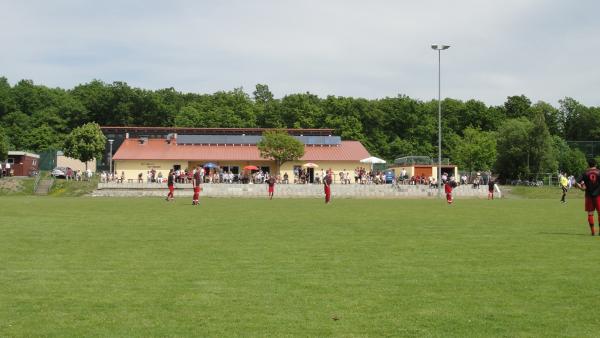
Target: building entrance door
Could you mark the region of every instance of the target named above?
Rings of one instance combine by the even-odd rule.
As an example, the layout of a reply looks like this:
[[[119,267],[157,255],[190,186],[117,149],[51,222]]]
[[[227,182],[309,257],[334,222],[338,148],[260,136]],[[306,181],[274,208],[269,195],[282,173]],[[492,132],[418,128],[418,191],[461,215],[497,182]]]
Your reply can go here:
[[[307,168],[307,179],[309,183],[314,183],[314,168]]]

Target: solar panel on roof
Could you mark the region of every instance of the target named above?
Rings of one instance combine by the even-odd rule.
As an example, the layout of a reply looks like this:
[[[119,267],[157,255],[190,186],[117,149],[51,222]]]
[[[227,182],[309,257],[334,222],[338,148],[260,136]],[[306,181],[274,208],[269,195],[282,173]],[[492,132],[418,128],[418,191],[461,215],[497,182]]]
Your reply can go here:
[[[178,135],[177,140],[177,144],[257,144],[262,138],[262,136],[256,135]],[[341,144],[341,137],[337,136],[292,136],[306,145],[337,145]]]

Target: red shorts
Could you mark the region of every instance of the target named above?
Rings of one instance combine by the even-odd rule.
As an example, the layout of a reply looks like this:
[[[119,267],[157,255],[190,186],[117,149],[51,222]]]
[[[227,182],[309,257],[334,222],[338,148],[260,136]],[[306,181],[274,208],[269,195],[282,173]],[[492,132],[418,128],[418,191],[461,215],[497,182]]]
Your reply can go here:
[[[273,193],[274,191],[274,186],[268,186],[268,191],[269,193]]]
[[[174,186],[172,185],[170,185],[168,186],[170,193],[173,193],[174,191]]]
[[[600,210],[600,196],[591,197],[589,196],[585,196],[585,211],[592,212],[596,210]]]
[[[200,188],[201,187],[197,186],[195,187],[194,188],[194,193],[197,194],[200,192]]]

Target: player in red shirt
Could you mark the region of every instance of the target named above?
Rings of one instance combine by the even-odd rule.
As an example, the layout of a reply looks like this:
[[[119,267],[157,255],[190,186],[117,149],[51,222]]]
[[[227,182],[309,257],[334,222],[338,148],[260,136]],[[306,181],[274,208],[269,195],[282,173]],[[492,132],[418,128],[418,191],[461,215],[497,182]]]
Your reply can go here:
[[[166,199],[167,201],[171,201],[174,200],[174,179],[175,181],[174,173],[173,169],[170,169],[167,180],[169,192]]]
[[[325,203],[329,203],[331,199],[331,191],[332,175],[331,170],[328,170],[327,173],[323,179],[324,187],[325,199]]]
[[[201,190],[201,184],[202,176],[200,172],[200,170],[204,170],[198,166],[193,174],[192,183],[194,191],[193,200],[193,205],[199,205],[199,194]]]
[[[577,182],[576,186],[580,189],[585,191],[585,210],[588,214],[588,221],[592,236],[595,236],[594,225],[594,211],[600,211],[600,171],[597,167],[596,159],[590,158],[592,159],[588,159],[588,164],[589,168],[580,177]],[[598,216],[600,227],[600,213]],[[600,228],[599,230],[599,236],[600,234]]]
[[[453,189],[452,184],[453,183],[448,180],[447,180],[444,186],[444,188],[446,195],[447,202],[448,204],[452,204],[453,201],[452,196],[452,191]]]
[[[273,197],[274,192],[274,188],[276,181],[275,177],[274,176],[270,176],[268,180],[266,182],[268,185],[268,195],[271,200]]]

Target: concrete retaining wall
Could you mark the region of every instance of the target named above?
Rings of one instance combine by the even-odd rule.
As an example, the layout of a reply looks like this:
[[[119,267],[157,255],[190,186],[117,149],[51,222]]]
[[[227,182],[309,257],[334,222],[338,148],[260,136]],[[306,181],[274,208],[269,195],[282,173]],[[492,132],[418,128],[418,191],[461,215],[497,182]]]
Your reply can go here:
[[[432,189],[426,186],[413,186],[407,185],[396,188],[389,185],[349,185],[333,184],[332,189],[333,198],[432,198],[437,196],[437,189]],[[129,183],[118,184],[114,183],[98,183],[98,189],[91,195],[96,196],[166,196],[168,190],[165,184]],[[246,197],[265,198],[267,194],[267,184],[204,184],[201,196],[208,197]],[[275,198],[324,198],[323,185],[310,185],[278,184],[275,188]],[[478,189],[473,189],[471,185],[454,188],[453,194],[454,198],[487,198],[487,186],[482,186]],[[192,196],[193,192],[191,184],[176,184],[175,197]]]

